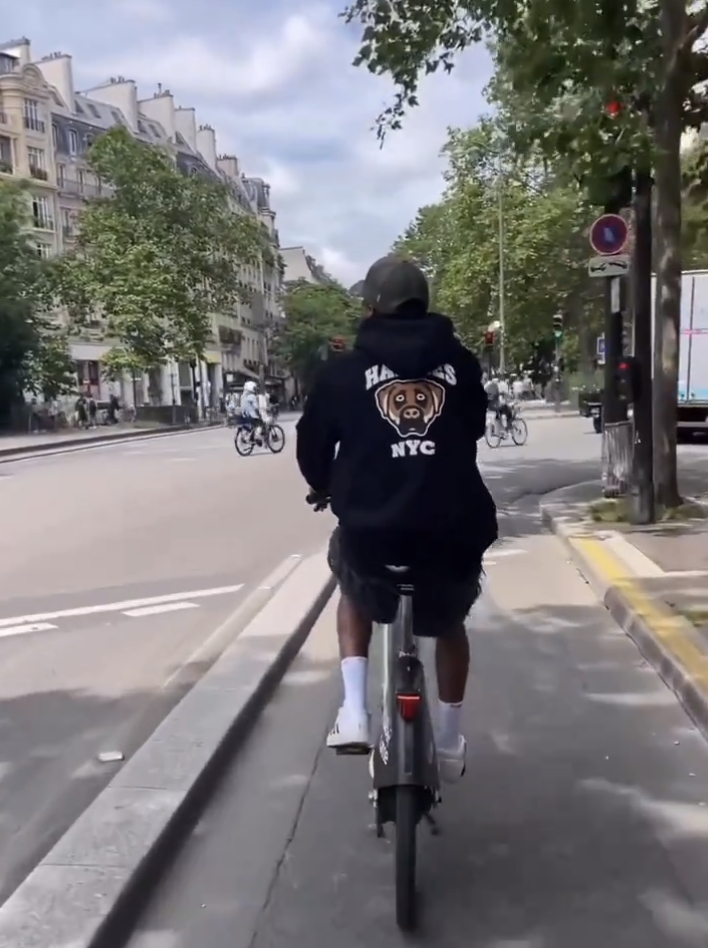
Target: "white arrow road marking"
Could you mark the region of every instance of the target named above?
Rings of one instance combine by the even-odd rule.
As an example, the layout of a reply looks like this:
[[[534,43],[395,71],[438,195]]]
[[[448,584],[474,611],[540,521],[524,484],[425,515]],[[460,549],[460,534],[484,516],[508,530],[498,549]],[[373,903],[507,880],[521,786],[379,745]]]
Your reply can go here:
[[[184,602],[192,600],[236,593],[243,588],[243,584],[183,592],[96,605],[0,619],[0,630],[24,624],[44,623],[52,620],[102,614],[113,612],[123,612],[167,603]]]

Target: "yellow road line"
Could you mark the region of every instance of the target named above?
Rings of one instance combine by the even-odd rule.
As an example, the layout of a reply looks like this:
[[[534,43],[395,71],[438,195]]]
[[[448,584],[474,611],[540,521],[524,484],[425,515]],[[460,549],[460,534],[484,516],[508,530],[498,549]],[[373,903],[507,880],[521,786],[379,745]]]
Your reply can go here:
[[[620,590],[632,609],[644,620],[659,643],[683,668],[708,699],[708,657],[692,640],[690,627],[687,621],[672,611],[670,607],[653,598],[645,592],[640,582],[633,578],[619,559],[609,551],[603,540],[575,537],[569,540],[589,562],[604,581]]]

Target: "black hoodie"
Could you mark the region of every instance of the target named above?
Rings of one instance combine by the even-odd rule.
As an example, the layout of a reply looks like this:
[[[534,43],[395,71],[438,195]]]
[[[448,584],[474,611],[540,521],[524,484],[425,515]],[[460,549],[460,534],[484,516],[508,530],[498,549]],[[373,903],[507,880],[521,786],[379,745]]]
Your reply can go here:
[[[297,428],[297,458],[302,475],[314,491],[330,492],[332,509],[345,532],[368,539],[367,546],[382,557],[393,555],[392,547],[405,546],[415,538],[415,547],[428,546],[440,555],[440,544],[456,549],[462,546],[477,557],[497,539],[496,508],[477,468],[477,442],[484,434],[487,404],[478,359],[455,337],[451,321],[445,316],[429,313],[388,317],[375,315],[362,320],[353,349],[326,362],[309,396]]]

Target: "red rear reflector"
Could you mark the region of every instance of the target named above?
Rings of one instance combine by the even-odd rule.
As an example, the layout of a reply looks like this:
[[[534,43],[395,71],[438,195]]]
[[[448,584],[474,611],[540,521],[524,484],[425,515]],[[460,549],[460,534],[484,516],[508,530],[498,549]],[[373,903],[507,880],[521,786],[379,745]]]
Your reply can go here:
[[[403,720],[407,722],[414,720],[418,714],[421,702],[421,698],[419,694],[398,694],[397,697],[399,712]]]

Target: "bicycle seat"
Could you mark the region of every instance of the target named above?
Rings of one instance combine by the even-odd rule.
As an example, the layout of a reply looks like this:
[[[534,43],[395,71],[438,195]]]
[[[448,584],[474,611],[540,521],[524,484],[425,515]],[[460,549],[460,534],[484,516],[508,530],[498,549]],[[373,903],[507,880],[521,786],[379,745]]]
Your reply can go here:
[[[387,564],[385,568],[391,576],[399,593],[406,595],[410,595],[413,590],[413,584],[407,576],[411,571],[411,567],[407,565],[393,565]]]

